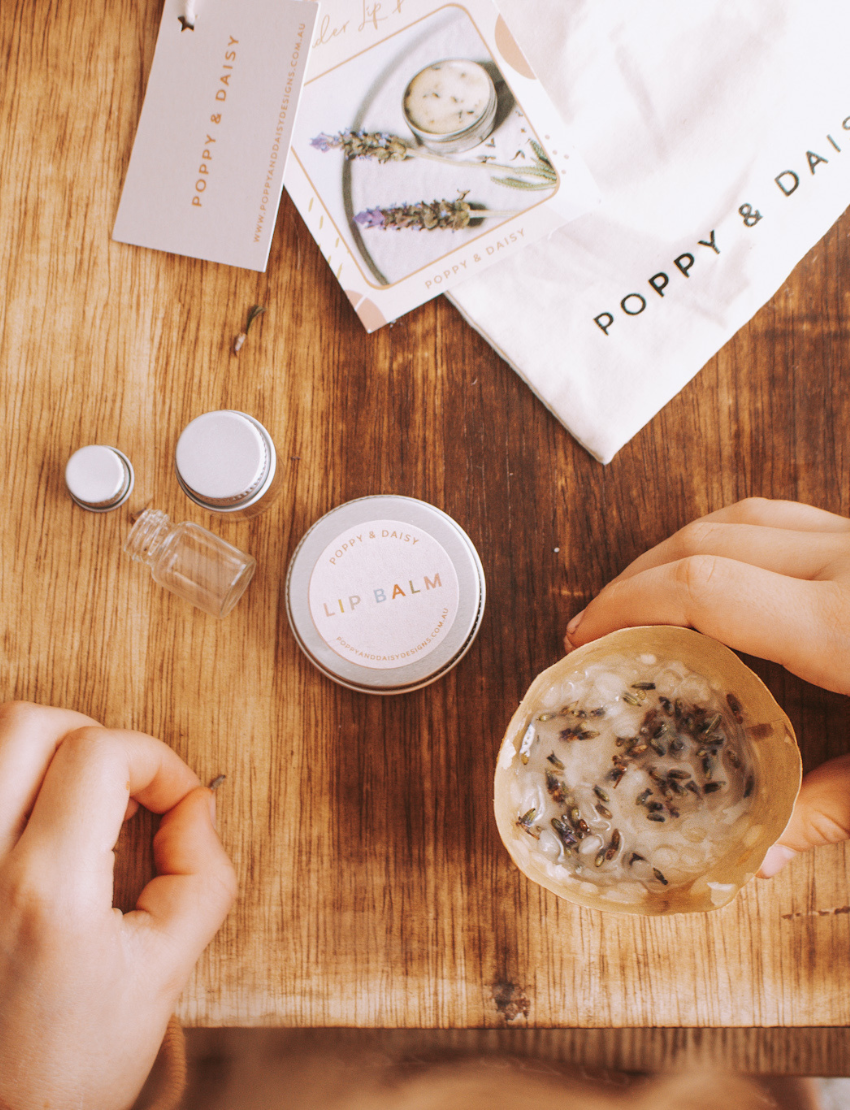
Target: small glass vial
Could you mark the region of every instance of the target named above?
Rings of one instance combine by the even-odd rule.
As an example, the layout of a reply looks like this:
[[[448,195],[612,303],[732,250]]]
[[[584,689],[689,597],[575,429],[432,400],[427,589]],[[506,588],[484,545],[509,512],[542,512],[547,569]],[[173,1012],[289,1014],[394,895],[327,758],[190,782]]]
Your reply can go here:
[[[167,514],[159,510],[145,509],[136,521],[124,545],[124,550],[133,560],[148,563],[153,579],[160,585],[216,618],[223,618],[233,609],[250,582],[256,569],[256,560],[202,527],[190,522],[173,524]]]
[[[71,497],[77,505],[89,511],[98,512],[108,512],[124,504],[131,494],[134,484],[134,471],[129,459],[118,449],[104,445],[88,445],[77,450],[68,460],[65,470],[65,483]]]
[[[228,514],[237,519],[249,519],[268,509],[282,490],[282,476],[273,442],[267,430],[255,418],[236,410],[220,410],[203,414],[189,423],[180,436],[175,451],[175,468],[179,484],[189,498],[205,509]]]

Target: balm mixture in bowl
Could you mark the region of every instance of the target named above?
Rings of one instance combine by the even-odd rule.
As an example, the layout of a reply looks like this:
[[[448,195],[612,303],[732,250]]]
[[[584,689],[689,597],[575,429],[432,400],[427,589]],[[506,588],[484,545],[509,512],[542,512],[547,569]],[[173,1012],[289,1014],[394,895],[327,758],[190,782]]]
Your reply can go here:
[[[496,782],[496,809],[501,835],[521,870],[564,897],[588,905],[646,914],[715,907],[731,899],[787,823],[800,781],[799,757],[789,723],[758,679],[726,648],[687,629],[627,629],[577,651],[538,678],[514,718],[500,753]]]
[[[419,140],[435,149],[452,152],[468,149],[484,140],[492,129],[495,118],[497,99],[493,82],[484,67],[473,61],[462,59],[449,59],[433,63],[415,75],[408,85],[403,98],[403,110],[409,126]]]

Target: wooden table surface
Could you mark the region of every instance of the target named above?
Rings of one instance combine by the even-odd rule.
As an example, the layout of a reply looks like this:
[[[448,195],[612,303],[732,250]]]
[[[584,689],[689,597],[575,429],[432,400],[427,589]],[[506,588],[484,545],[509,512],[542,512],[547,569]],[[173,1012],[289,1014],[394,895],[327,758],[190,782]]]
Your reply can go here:
[[[751,883],[731,906],[709,915],[650,920],[579,910],[524,880],[502,849],[491,813],[492,768],[504,727],[531,679],[559,656],[566,620],[633,557],[692,518],[749,494],[799,499],[841,513],[850,512],[850,215],[833,228],[770,302],[606,468],[590,458],[448,303],[439,298],[368,337],[285,195],[266,273],[262,275],[117,244],[110,236],[159,25],[157,3],[47,5],[37,17],[23,0],[7,0],[0,16],[3,91],[0,97],[3,413],[2,696],[75,707],[110,725],[138,728],[162,737],[206,779],[228,775],[219,796],[220,832],[241,879],[239,902],[196,970],[178,1011],[187,1024],[399,1027],[844,1026],[849,1018],[850,893],[844,848],[824,849],[796,862],[774,881]],[[287,626],[283,598],[286,563],[302,533],[322,514],[352,497],[391,492],[422,498],[449,512],[473,538],[485,567],[489,602],[480,635],[462,663],[437,685],[394,699],[355,694],[323,678],[302,656]],[[179,490],[170,465],[176,437],[192,416],[224,406],[248,411],[268,426],[280,449],[286,486],[274,509],[247,524],[232,523],[197,509]],[[259,574],[236,610],[220,624],[163,591],[120,551],[132,510],[147,503],[208,526],[258,558]],[[796,728],[807,769],[847,750],[847,700],[755,662]],[[133,459],[138,481],[130,506],[102,517],[75,508],[63,488],[63,464],[74,449],[92,442],[114,444]],[[142,814],[120,844],[116,898],[127,907],[148,873],[151,820]],[[254,302],[268,306],[237,358],[230,345]]]

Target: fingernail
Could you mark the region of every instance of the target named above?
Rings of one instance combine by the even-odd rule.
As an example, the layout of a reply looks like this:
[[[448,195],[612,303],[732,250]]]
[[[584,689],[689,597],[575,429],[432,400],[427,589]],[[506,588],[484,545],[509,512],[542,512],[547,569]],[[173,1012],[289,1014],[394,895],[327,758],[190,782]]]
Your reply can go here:
[[[213,790],[209,790],[209,799],[208,797],[210,818],[213,828],[216,828],[216,799]]]
[[[789,861],[795,857],[797,853],[793,850],[783,845],[776,844],[769,849],[764,861],[758,873],[759,877],[764,878],[770,878],[777,874]]]
[[[574,634],[578,628],[584,616],[585,610],[582,610],[572,618],[567,627],[567,634],[570,635]]]

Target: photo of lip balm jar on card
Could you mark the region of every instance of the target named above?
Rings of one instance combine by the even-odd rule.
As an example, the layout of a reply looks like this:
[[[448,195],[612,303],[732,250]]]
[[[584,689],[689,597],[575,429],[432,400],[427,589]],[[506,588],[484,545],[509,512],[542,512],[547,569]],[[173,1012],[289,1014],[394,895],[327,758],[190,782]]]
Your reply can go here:
[[[495,809],[500,835],[515,863],[526,876],[568,901],[593,909],[652,915],[713,910],[728,903],[755,873],[789,821],[801,782],[801,759],[791,724],[761,680],[727,647],[690,629],[655,626],[620,630],[576,650],[537,677],[512,718],[500,750],[495,779]]]
[[[496,87],[486,69],[470,59],[450,58],[433,62],[415,75],[406,88],[403,99],[403,110],[406,123],[419,142],[436,153],[457,153],[471,149],[484,141],[493,130],[497,107]]]

